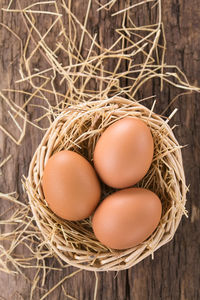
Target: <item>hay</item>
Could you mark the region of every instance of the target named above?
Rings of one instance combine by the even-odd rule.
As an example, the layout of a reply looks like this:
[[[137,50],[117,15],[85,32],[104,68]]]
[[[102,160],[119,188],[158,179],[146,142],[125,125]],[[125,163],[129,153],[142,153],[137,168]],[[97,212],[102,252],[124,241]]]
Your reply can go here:
[[[66,276],[61,280],[54,286],[45,294],[39,299],[42,300],[44,299],[52,292],[59,286],[67,279],[74,276],[76,274],[80,272],[82,270],[76,270],[75,272],[71,273],[72,274]]]
[[[48,243],[50,248],[54,250],[61,259],[70,264],[79,268],[96,271],[121,270],[131,267],[146,256],[150,255],[162,245],[172,239],[182,216],[185,212],[186,190],[185,180],[182,163],[181,151],[181,147],[176,140],[171,129],[168,124],[169,118],[165,121],[150,110],[138,103],[119,97],[114,97],[103,101],[88,101],[84,103],[73,105],[69,105],[57,118],[53,123],[45,135],[34,156],[30,165],[29,174],[24,184],[28,194],[31,207],[39,229]],[[81,154],[92,162],[94,148],[97,141],[101,134],[109,125],[126,116],[141,118],[150,128],[153,136],[155,148],[153,162],[149,171],[145,177],[138,185],[147,188],[155,192],[160,198],[162,202],[163,214],[159,225],[153,235],[143,243],[134,248],[123,251],[116,251],[108,248],[101,244],[94,236],[91,225],[91,218],[77,222],[73,222],[65,221],[54,215],[47,205],[43,195],[41,181],[45,165],[51,155],[64,149],[72,150]],[[102,190],[102,199],[114,190],[103,185]]]
[[[72,11],[70,0],[67,5],[63,0],[58,2],[54,1],[48,1],[49,5],[54,8],[55,19],[43,36],[35,24],[34,13],[30,10],[38,6],[38,2],[24,8],[16,9],[5,8],[4,11],[11,13],[15,12],[21,14],[28,33],[27,39],[23,48],[21,38],[14,32],[3,24],[4,27],[12,33],[14,38],[20,42],[20,46],[23,50],[19,66],[21,79],[16,80],[16,84],[25,83],[29,84],[33,91],[25,102],[22,107],[18,107],[9,100],[10,104],[16,110],[15,119],[19,116],[25,121],[42,130],[47,130],[47,127],[43,128],[37,123],[43,119],[47,119],[50,126],[52,121],[51,115],[56,117],[65,107],[67,103],[76,103],[82,101],[107,98],[108,96],[121,95],[134,100],[138,91],[150,80],[159,78],[161,83],[161,91],[163,88],[163,83],[166,82],[178,88],[190,91],[195,91],[199,92],[199,88],[190,85],[182,71],[177,66],[170,66],[165,63],[166,42],[163,24],[161,18],[161,1],[156,1],[152,0],[147,2],[152,3],[151,9],[158,9],[158,21],[154,24],[143,25],[139,27],[135,25],[130,14],[131,10],[143,5],[148,1],[141,1],[133,6],[132,8],[128,7],[121,11],[115,12],[123,15],[123,19],[122,28],[116,28],[119,37],[110,48],[106,49],[97,40],[97,35],[92,36],[87,27],[87,21],[92,1],[88,1],[86,15],[83,25]],[[25,119],[25,110],[29,105],[33,105],[36,98],[41,100],[39,107],[43,108],[47,112],[36,120],[32,121]],[[39,52],[47,63],[47,68],[40,70],[32,69],[32,62],[34,55]],[[60,32],[58,41],[55,49],[51,49],[46,40],[55,27]],[[63,94],[55,87],[54,83],[58,76],[61,85],[65,83],[68,88],[67,93]],[[107,60],[117,60],[116,67],[112,70],[105,69],[104,65]],[[89,48],[84,58],[81,53],[85,37],[87,37]],[[1,128],[17,145],[21,142],[23,138],[17,140],[1,126]],[[67,64],[58,62],[57,51],[62,53],[58,56],[65,55]],[[69,24],[69,31],[67,35],[63,20],[63,16],[67,16]],[[4,92],[10,92],[29,94],[16,88],[14,89],[5,89]],[[52,105],[49,101],[48,96],[53,94],[56,104]],[[124,87],[119,84],[123,80],[129,80],[130,85]],[[128,68],[123,72],[119,72],[120,68],[126,61]],[[110,1],[105,7],[110,9],[112,8],[116,1]],[[96,90],[88,88],[94,80],[97,85]],[[41,7],[45,8],[47,1],[40,2]],[[136,42],[130,36],[136,36],[140,39]],[[34,49],[29,53],[27,51],[34,43]],[[135,64],[140,56],[142,56],[143,61]],[[40,13],[52,13],[52,11],[46,11],[41,9]],[[4,101],[6,96],[1,93],[0,95]],[[82,33],[79,41],[78,37],[78,32]],[[36,85],[35,80],[41,83]],[[104,8],[101,4],[99,8]],[[127,24],[125,27],[125,19]],[[18,4],[20,8],[20,2]]]
[[[10,161],[8,160],[13,156],[11,154],[7,156],[0,164],[0,168],[1,168],[8,162],[6,161]]]
[[[8,108],[8,114],[19,133],[18,138],[0,124],[0,128],[16,145],[20,145],[26,136],[27,123],[46,133],[32,161],[28,178],[23,179],[25,189],[28,191],[30,202],[23,204],[15,194],[0,194],[1,198],[11,201],[12,205],[2,216],[8,213],[8,217],[1,221],[1,225],[10,224],[10,231],[0,234],[1,242],[9,242],[0,247],[0,268],[6,272],[24,274],[25,268],[33,268],[37,270],[34,278],[31,296],[34,300],[34,291],[38,286],[40,276],[44,285],[46,273],[60,270],[69,263],[83,269],[98,271],[107,270],[119,270],[127,268],[137,263],[149,255],[153,257],[154,251],[172,239],[183,213],[185,213],[186,190],[181,154],[181,147],[176,140],[165,116],[160,117],[153,112],[155,100],[150,111],[141,105],[142,101],[157,97],[151,95],[145,99],[137,99],[137,94],[149,80],[159,79],[161,92],[166,83],[184,91],[181,95],[200,91],[198,87],[190,85],[184,73],[176,66],[167,65],[165,61],[166,43],[164,28],[161,16],[161,0],[140,1],[136,4],[126,6],[122,9],[111,14],[113,19],[117,15],[122,16],[122,28],[116,28],[117,38],[109,48],[105,48],[97,39],[97,34],[92,35],[87,25],[92,1],[88,1],[85,19],[82,24],[73,12],[71,0],[47,1],[35,2],[23,8],[18,0],[16,1],[18,8],[12,9],[13,0],[10,0],[3,13],[14,13],[21,17],[27,30],[27,38],[25,42],[10,28],[6,24],[0,23],[20,45],[21,55],[19,62],[19,76],[14,87],[8,87],[0,92],[0,97]],[[106,248],[96,240],[91,230],[91,219],[72,223],[58,219],[48,208],[44,200],[41,185],[41,179],[44,165],[51,154],[64,148],[70,148],[82,153],[91,161],[94,146],[100,134],[110,123],[126,115],[140,116],[151,128],[154,138],[156,150],[152,166],[148,174],[140,184],[153,190],[161,197],[164,209],[161,222],[152,236],[140,246],[124,251],[116,251]],[[151,10],[157,10],[158,17],[155,23],[136,26],[131,11],[141,7],[146,7],[147,1]],[[42,28],[36,26],[36,16],[52,16],[53,21],[46,32],[42,34]],[[103,5],[95,0],[98,5],[97,11],[105,10],[109,13],[115,9],[117,0],[111,0]],[[25,245],[31,255],[24,258],[15,255],[15,249],[21,244]],[[29,107],[43,110],[42,115],[31,121],[26,111]],[[41,55],[45,62],[45,67],[32,68],[35,54]],[[46,266],[45,261],[46,257],[55,257],[61,267]],[[18,105],[11,99],[14,93],[26,98],[24,105]],[[48,45],[47,39],[56,29],[58,33],[55,45]],[[112,70],[106,67],[106,61],[116,62]],[[61,281],[55,288],[61,285],[66,296],[73,298],[67,294]],[[1,165],[5,167],[8,158],[3,158]],[[67,85],[67,92],[62,92],[62,84]],[[166,108],[163,114],[178,97],[178,94]],[[104,196],[111,191],[104,186]],[[120,71],[124,63],[128,66],[125,71]],[[68,33],[64,24],[64,17],[68,23]],[[161,190],[156,183],[155,177],[161,184]],[[60,88],[56,86],[55,81],[59,82]],[[93,296],[96,297],[97,285]],[[84,42],[87,38],[87,50]],[[123,81],[130,83],[124,86]],[[63,61],[58,60],[63,56]],[[22,88],[23,83],[27,88]],[[38,227],[34,223],[35,219]]]

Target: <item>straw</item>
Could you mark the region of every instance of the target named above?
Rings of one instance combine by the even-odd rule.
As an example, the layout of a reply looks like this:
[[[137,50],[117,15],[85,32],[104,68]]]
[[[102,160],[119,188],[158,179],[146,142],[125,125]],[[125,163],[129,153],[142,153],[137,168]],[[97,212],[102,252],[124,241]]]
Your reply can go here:
[[[37,224],[45,239],[58,256],[67,263],[83,269],[98,271],[121,270],[134,265],[140,257],[149,255],[162,244],[165,237],[166,228],[163,224],[167,224],[169,229],[173,225],[170,234],[172,239],[182,215],[186,213],[184,208],[186,199],[186,187],[182,162],[181,151],[181,147],[176,140],[168,122],[176,112],[175,109],[165,121],[153,112],[154,103],[151,110],[140,104],[121,97],[113,97],[102,100],[90,101],[68,106],[67,110],[62,112],[54,121],[48,131],[44,136],[36,152],[30,165],[29,174],[24,184],[28,194],[31,207]],[[66,148],[84,155],[90,162],[92,159],[92,154],[96,143],[102,132],[112,123],[124,117],[124,116],[137,117],[143,120],[150,128],[153,136],[155,148],[153,162],[151,168],[145,178],[140,182],[139,186],[148,188],[156,193],[161,199],[163,206],[163,216],[155,233],[142,244],[128,251],[114,251],[102,245],[95,237],[92,230],[90,219],[77,222],[65,221],[54,215],[47,205],[43,196],[40,192],[42,188],[41,183],[42,176],[45,163],[51,155]],[[149,244],[152,239],[156,240],[156,244],[150,249]],[[107,190],[102,190],[102,199],[106,196]],[[88,144],[87,152],[85,152],[85,145]],[[59,133],[54,129],[59,127]],[[131,256],[131,266],[130,263],[129,256]]]

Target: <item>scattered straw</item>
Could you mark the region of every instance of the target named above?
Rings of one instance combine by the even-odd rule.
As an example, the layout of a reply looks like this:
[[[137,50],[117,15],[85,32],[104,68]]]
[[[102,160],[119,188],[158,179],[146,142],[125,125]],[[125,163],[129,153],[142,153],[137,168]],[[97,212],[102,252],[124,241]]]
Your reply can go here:
[[[13,0],[10,0],[10,1],[7,8],[8,9],[11,7]]]
[[[155,2],[155,0],[143,0],[145,1],[141,1],[136,4],[134,4],[121,10],[116,12],[117,13],[112,14],[112,16],[115,16],[119,14],[123,13],[136,7],[150,2]],[[161,1],[157,1],[156,4],[159,4],[157,3]]]
[[[52,288],[39,299],[42,300],[44,299],[50,294],[58,287],[63,284],[63,282],[67,279],[72,277],[78,273],[82,271],[79,269],[70,274],[66,276],[61,280]]]
[[[7,156],[0,164],[0,168],[1,168],[6,164],[8,160],[11,160],[9,159],[13,156],[11,154]]]
[[[94,300],[96,300],[97,296],[98,282],[98,277],[97,272],[94,272],[96,280],[94,294]]]
[[[68,294],[67,293],[63,285],[62,284],[62,289],[65,296],[66,297],[73,300],[78,300],[78,299]]]

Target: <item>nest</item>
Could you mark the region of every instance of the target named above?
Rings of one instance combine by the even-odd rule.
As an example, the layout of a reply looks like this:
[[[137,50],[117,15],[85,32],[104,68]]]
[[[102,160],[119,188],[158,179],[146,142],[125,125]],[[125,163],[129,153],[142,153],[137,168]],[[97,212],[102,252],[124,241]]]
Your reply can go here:
[[[58,257],[59,257],[67,263],[82,269],[96,271],[121,270],[129,268],[155,252],[160,247],[170,241],[173,237],[185,210],[186,194],[187,189],[185,183],[184,171],[182,162],[181,147],[178,143],[168,123],[169,118],[165,120],[144,106],[137,102],[132,101],[119,97],[113,97],[105,100],[90,101],[68,106],[54,121],[44,136],[31,161],[28,178],[26,178],[25,185],[28,195],[31,208],[36,222],[44,238],[47,247],[54,250]],[[74,151],[81,154],[92,163],[93,153],[96,142],[104,130],[114,122],[126,116],[137,117],[141,119],[150,127],[153,137],[155,150],[152,164],[147,174],[137,185],[151,190],[159,196],[162,202],[162,216],[159,225],[152,235],[142,243],[135,247],[127,250],[115,250],[107,248],[98,241],[94,235],[91,225],[91,217],[82,221],[74,222],[64,220],[56,216],[49,208],[44,198],[41,183],[44,168],[50,156],[59,151],[66,149]],[[115,190],[103,184],[102,184],[102,199]]]

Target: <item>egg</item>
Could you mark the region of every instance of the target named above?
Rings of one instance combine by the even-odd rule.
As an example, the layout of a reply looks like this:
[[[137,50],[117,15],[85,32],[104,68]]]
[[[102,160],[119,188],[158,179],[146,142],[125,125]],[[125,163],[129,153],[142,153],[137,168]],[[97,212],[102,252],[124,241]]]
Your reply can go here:
[[[149,127],[141,120],[137,118],[126,117],[110,125],[103,133],[96,144],[93,157],[96,170],[103,182],[109,186],[115,188],[124,188],[132,186],[144,177],[150,166],[152,161],[154,148],[153,139]]]
[[[110,248],[117,249],[127,249],[136,246],[146,240],[154,231],[158,225],[161,217],[162,207],[161,202],[157,195],[151,191],[143,188],[130,188],[115,192],[103,200],[95,212],[92,221],[92,225],[95,236],[102,244]]]
[[[101,190],[100,188],[100,184],[94,169],[86,159],[80,155],[72,151],[63,150],[50,157],[44,169],[42,184],[45,199],[52,211],[58,216],[64,219],[74,221],[84,219],[91,215],[91,214],[96,207],[100,199]]]

